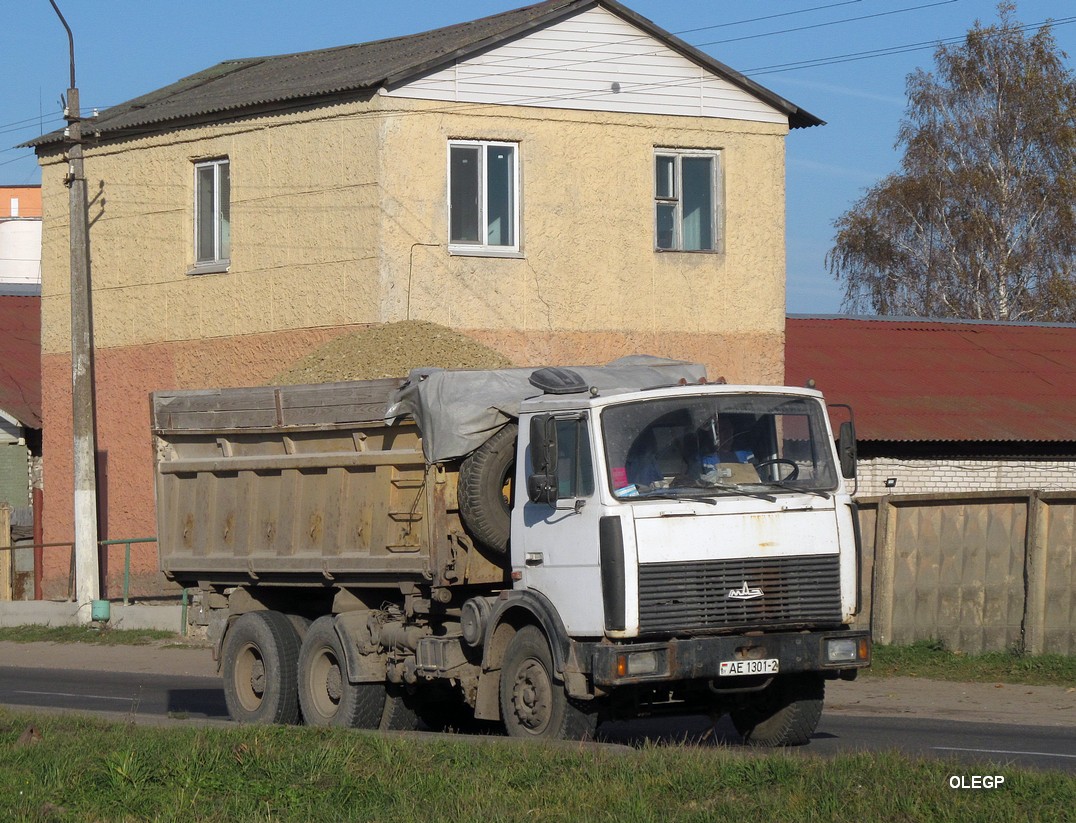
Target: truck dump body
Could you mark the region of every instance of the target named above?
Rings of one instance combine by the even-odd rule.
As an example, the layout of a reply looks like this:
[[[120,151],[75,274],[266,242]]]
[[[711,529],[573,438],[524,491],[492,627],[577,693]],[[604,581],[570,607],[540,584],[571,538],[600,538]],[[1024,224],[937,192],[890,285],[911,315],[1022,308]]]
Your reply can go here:
[[[455,513],[455,486],[453,473],[426,465],[417,426],[407,418],[390,426],[382,420],[389,400],[402,381],[385,380],[302,386],[245,388],[187,392],[158,392],[152,396],[152,420],[155,449],[159,552],[162,571],[178,581],[311,583],[315,581],[397,586],[400,581],[430,580],[442,559],[431,555],[431,546],[445,547],[431,533],[462,532]],[[502,576],[498,570],[486,567],[483,578]]]

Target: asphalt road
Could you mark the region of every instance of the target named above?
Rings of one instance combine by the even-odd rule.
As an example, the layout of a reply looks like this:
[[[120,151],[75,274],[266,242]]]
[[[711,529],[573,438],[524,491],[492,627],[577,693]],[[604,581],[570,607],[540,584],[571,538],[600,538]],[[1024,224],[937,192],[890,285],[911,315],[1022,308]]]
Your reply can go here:
[[[876,715],[864,716],[838,712],[825,713],[810,744],[793,751],[807,755],[831,756],[839,753],[898,750],[907,754],[939,759],[939,779],[948,779],[954,772],[947,761],[952,760],[967,768],[967,775],[995,774],[1008,765],[1076,773],[1076,727],[984,723],[975,721]],[[218,721],[228,721],[220,679],[212,677],[144,672],[108,672],[0,666],[0,704],[16,707],[36,707],[123,715],[140,720],[147,717]],[[740,746],[740,740],[727,717],[714,724],[702,716],[674,718],[654,718],[603,724],[599,731],[599,742],[636,746],[648,742]]]

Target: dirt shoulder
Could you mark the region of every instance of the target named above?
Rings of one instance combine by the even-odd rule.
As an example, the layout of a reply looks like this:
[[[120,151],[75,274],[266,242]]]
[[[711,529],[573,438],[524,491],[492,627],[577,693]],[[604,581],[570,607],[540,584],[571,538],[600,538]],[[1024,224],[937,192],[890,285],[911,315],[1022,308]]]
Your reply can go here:
[[[854,715],[880,715],[1010,724],[1076,728],[1076,687],[1034,686],[1015,684],[941,681],[910,677],[883,678],[866,676],[852,682],[834,681],[827,683],[826,712]]]
[[[899,716],[1010,724],[1076,728],[1076,688],[989,683],[950,682],[908,677],[881,678],[867,676],[853,682],[833,681],[827,683],[826,713],[871,716]],[[21,643],[0,640],[0,665],[24,667],[149,673],[217,677],[217,668],[208,646],[167,643],[137,646],[113,646],[77,643]]]

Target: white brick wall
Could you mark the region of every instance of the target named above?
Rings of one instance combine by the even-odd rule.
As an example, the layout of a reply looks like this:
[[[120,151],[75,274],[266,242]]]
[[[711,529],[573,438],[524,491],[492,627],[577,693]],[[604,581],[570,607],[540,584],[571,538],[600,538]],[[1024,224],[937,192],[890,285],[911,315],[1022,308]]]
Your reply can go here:
[[[873,458],[859,461],[857,497],[869,497],[887,494],[904,494],[1022,490],[1067,491],[1076,489],[1076,460],[983,459],[967,458],[950,460],[923,459]],[[886,486],[886,479],[893,479],[897,482],[891,487]]]

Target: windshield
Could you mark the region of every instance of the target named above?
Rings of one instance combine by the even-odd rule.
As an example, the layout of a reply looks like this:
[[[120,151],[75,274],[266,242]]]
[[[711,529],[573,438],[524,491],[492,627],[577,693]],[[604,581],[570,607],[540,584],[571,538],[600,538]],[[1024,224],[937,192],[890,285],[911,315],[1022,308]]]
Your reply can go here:
[[[759,395],[700,395],[648,400],[607,407],[601,416],[610,486],[617,498],[686,496],[712,497],[717,494],[747,494],[785,489],[801,491],[833,491],[838,483],[821,404],[809,398]]]

